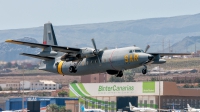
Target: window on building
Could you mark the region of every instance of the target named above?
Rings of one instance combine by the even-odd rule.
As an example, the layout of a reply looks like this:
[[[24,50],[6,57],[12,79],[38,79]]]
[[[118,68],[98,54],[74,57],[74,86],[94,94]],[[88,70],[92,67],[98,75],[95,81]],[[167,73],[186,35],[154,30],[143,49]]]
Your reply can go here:
[[[140,107],[144,107],[141,105],[143,105],[143,101],[141,99],[139,105]]]
[[[132,53],[132,50],[130,50],[129,53]]]
[[[110,104],[111,108],[111,112],[115,112],[115,102],[113,101],[111,101],[111,106]]]
[[[105,111],[108,112],[108,105],[109,107],[108,101],[105,101]]]
[[[95,106],[95,102],[94,101],[90,101],[92,102],[92,107],[94,110]]]
[[[144,107],[147,107],[147,100],[144,100]]]
[[[154,101],[152,100],[150,100],[150,107],[153,108],[154,108]]]
[[[98,109],[101,109],[101,101],[98,101],[97,104]]]
[[[85,100],[85,108],[88,108],[88,100]]]
[[[44,85],[47,86],[47,84]]]

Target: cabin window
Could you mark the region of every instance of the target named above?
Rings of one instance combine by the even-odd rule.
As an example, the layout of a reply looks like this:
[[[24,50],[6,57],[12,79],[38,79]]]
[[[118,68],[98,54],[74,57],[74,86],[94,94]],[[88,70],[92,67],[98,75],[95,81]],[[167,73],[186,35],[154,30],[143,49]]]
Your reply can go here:
[[[129,53],[132,53],[132,50],[130,50]]]
[[[141,52],[141,50],[135,50],[136,54],[137,53]]]

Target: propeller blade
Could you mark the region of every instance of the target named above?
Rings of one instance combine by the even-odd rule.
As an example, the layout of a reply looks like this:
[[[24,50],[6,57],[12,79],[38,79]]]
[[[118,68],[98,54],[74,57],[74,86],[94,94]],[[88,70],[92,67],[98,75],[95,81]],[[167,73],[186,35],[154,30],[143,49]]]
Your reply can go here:
[[[150,45],[147,45],[145,50],[145,54],[147,52],[150,47]]]
[[[91,40],[93,44],[94,48],[97,54],[97,50],[96,45],[93,37]]]
[[[99,64],[99,66],[101,66],[101,62],[99,56],[97,55],[98,60]]]
[[[99,65],[100,66],[101,66],[101,62],[99,56],[98,55],[100,51],[98,51],[96,46],[94,38],[91,39],[91,40],[93,44],[95,50],[94,53],[98,59]],[[102,50],[103,51],[107,49],[107,48],[107,47]]]

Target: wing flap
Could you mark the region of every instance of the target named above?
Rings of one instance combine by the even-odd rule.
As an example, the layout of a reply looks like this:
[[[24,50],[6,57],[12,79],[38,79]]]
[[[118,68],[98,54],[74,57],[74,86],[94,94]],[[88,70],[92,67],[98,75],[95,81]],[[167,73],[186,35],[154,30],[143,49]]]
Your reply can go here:
[[[19,54],[22,55],[35,58],[45,60],[51,60],[56,58],[45,56],[41,56],[32,54],[24,53]]]
[[[66,47],[62,46],[52,45],[40,44],[38,43],[26,42],[14,40],[6,40],[5,42],[16,44],[29,46],[33,48],[39,48],[43,49],[47,47],[52,47],[52,50],[61,52],[70,53],[75,53],[80,52],[81,49],[77,48]]]

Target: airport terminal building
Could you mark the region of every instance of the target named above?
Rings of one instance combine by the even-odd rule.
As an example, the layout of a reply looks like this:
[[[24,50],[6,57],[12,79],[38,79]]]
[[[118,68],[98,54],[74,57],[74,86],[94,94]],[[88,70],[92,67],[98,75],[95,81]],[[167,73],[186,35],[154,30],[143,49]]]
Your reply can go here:
[[[152,82],[132,82],[110,83],[74,83],[70,84],[70,94],[69,92],[70,97],[78,97],[79,99],[79,104],[81,105],[85,105],[86,108],[96,108],[105,110],[107,112],[114,112],[117,110],[129,111],[128,104],[130,101],[134,106],[139,107],[146,107],[159,108],[159,96],[160,98],[160,108],[163,109],[172,109],[174,104],[174,109],[182,109],[186,108],[186,104],[188,103],[189,104],[193,107],[199,108],[200,106],[200,90],[198,89],[193,89],[177,88],[176,83],[172,82],[168,82],[158,81],[154,82],[150,81]]]

